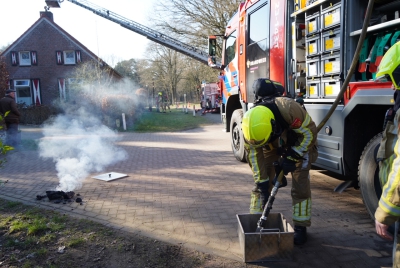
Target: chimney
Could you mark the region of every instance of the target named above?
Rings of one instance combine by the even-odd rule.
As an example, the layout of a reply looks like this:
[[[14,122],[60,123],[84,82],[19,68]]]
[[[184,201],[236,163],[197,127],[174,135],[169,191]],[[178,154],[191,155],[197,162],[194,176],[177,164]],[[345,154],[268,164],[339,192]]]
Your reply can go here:
[[[45,17],[49,19],[50,21],[54,21],[53,18],[53,13],[52,13],[48,11],[41,11],[40,13],[40,17]]]

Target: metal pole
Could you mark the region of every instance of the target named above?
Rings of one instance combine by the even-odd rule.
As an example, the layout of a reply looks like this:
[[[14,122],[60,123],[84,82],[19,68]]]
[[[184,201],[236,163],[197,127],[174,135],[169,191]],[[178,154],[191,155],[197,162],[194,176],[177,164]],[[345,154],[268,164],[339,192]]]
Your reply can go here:
[[[154,93],[155,89],[154,84],[154,79],[152,82],[153,86],[152,99],[152,108],[153,106],[154,102],[153,104],[154,100]]]

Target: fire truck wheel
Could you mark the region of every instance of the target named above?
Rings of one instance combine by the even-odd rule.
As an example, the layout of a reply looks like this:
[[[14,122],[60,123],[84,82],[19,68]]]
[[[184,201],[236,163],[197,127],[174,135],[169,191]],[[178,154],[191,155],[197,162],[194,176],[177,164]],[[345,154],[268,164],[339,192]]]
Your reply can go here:
[[[371,218],[374,219],[374,213],[378,206],[379,199],[381,195],[382,191],[379,180],[379,167],[376,158],[377,152],[379,148],[380,143],[382,139],[382,134],[380,133],[370,140],[369,142],[365,147],[360,159],[358,171],[358,176],[359,184],[363,201]]]
[[[243,115],[243,111],[240,109],[238,109],[233,112],[230,124],[231,140],[231,145],[233,153],[237,160],[242,162],[246,162],[246,157],[244,147],[244,141],[241,126]]]

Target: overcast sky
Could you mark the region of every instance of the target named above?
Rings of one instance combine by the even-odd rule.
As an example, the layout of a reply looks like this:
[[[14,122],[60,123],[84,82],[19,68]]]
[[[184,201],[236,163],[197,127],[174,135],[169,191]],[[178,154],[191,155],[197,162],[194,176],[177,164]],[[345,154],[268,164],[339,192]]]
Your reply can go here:
[[[113,22],[105,19],[84,8],[64,0],[61,4],[61,8],[52,8],[49,10],[53,13],[55,23],[61,27],[94,53],[98,55],[110,65],[113,66],[119,61],[134,58],[143,58],[144,54],[145,48],[149,42],[146,38],[134,32],[124,28]],[[45,0],[1,0],[0,31],[0,47],[8,45],[15,41],[19,37],[33,24],[39,19],[40,11],[44,11]],[[150,26],[149,18],[151,14],[153,4],[157,0],[89,0],[89,2],[109,10],[117,14],[146,26]]]

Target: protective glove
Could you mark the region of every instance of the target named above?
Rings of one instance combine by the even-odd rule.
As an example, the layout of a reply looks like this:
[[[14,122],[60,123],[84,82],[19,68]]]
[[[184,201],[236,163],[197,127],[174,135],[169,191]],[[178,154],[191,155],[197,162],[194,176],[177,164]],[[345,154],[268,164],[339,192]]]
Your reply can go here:
[[[278,163],[280,162],[275,162],[273,163],[275,170],[275,176],[273,180],[273,185],[275,185],[277,181],[279,175],[282,170],[282,168],[280,164]],[[277,188],[281,188],[287,186],[287,180],[285,176],[283,176],[281,180],[281,183],[279,187]]]
[[[290,172],[291,172],[295,171],[296,167],[296,163],[299,161],[291,156],[286,156],[288,157],[285,157],[281,165],[281,167],[283,171],[284,175],[286,175]]]
[[[282,168],[284,172],[284,175],[286,175],[290,172],[293,172],[296,168],[295,166],[297,162],[301,159],[305,159],[303,157],[294,150],[292,148],[288,148],[284,154],[284,159],[282,163]]]

